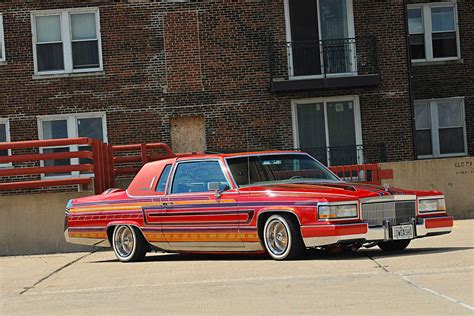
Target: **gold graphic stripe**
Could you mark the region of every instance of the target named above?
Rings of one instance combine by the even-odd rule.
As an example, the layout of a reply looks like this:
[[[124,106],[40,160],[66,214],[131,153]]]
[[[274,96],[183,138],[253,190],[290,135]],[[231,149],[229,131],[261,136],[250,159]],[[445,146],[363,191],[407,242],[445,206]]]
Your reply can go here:
[[[69,232],[69,236],[71,237],[80,238],[99,238],[106,239],[107,237],[106,233],[104,232]]]

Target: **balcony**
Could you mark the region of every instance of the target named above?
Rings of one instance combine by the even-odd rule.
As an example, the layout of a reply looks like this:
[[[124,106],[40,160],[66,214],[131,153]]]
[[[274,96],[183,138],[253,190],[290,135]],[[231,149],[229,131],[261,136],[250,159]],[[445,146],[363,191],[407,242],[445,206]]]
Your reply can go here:
[[[372,86],[380,84],[378,52],[378,42],[376,36],[366,36],[353,38],[313,41],[295,42],[275,42],[269,46],[271,87],[272,92],[317,89]]]
[[[330,166],[353,165],[366,163],[385,162],[387,161],[387,150],[386,146],[383,142],[382,144],[369,144],[361,145],[339,146],[323,147],[301,148],[301,150],[311,155],[325,165]]]

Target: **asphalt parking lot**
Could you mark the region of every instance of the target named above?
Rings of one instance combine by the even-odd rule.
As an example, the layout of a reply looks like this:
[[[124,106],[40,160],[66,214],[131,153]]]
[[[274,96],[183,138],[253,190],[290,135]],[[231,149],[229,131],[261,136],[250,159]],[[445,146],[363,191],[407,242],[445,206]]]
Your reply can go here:
[[[320,251],[313,251],[303,260],[287,262],[276,262],[262,256],[223,255],[219,256],[164,254],[149,254],[146,262],[130,264],[118,263],[111,251],[34,256],[0,257],[0,314],[123,314],[206,314],[298,314],[303,313],[320,314],[335,313],[368,314],[474,314],[474,220],[455,221],[454,231],[451,235],[415,240],[403,253],[387,254],[375,248],[360,250],[356,253],[330,254]]]

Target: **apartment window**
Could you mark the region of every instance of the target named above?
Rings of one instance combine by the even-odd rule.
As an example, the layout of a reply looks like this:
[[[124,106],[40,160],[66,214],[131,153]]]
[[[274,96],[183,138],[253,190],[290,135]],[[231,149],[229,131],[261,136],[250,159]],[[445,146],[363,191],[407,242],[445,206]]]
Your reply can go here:
[[[0,119],[0,143],[3,142],[11,142],[10,138],[9,123],[8,119]],[[11,150],[0,150],[0,157],[3,157],[11,155]],[[0,168],[4,167],[8,167],[12,165],[9,163],[1,163],[0,161]]]
[[[427,4],[410,5],[408,8],[408,21],[411,57],[414,62],[422,61],[445,60],[457,59],[460,58],[459,40],[456,3],[429,3]]]
[[[64,115],[42,116],[38,118],[39,135],[41,139],[76,138],[79,137],[87,137],[107,142],[106,125],[106,118],[105,113],[87,113]],[[44,161],[44,166],[59,166],[92,163],[89,159],[80,159],[75,158],[71,159],[55,160]],[[71,146],[66,146],[50,147],[41,149],[42,153],[65,152],[84,150],[90,150],[90,146],[80,146],[75,145]],[[47,176],[69,176],[72,174],[68,173],[66,174],[50,174]]]
[[[43,11],[32,13],[33,29],[33,38],[35,69],[35,74],[48,74],[81,72],[98,71],[102,70],[101,44],[100,37],[99,12],[97,9],[74,9],[63,11]]]
[[[466,133],[464,110],[464,103],[462,98],[454,98],[450,99],[439,99],[433,100],[415,101],[415,115],[416,137],[416,143],[418,158],[461,156],[467,154]]]
[[[294,135],[295,148],[299,148],[305,150],[325,165],[346,165],[363,163],[361,127],[359,105],[359,100],[357,96],[349,96],[347,97],[339,97],[293,100],[292,103]]]
[[[0,16],[0,62],[4,61],[6,60],[5,51],[4,35],[3,26],[3,17],[1,13]]]

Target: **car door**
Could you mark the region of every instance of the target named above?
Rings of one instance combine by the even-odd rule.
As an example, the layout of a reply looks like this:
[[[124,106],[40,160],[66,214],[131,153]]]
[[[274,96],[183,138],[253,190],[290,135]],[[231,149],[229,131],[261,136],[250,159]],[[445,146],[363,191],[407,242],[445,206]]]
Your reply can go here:
[[[142,230],[148,241],[155,246],[161,249],[168,249],[168,244],[163,235],[161,221],[165,212],[167,201],[165,194],[166,183],[167,183],[172,166],[172,163],[165,165],[154,186],[153,191],[152,205],[143,206],[142,209],[144,216],[144,226]],[[153,178],[151,186],[152,188],[156,178]]]
[[[238,230],[239,224],[239,213],[236,200],[237,191],[231,187],[231,183],[223,171],[223,164],[217,159],[194,159],[185,161],[178,161],[173,169],[173,173],[167,189],[166,204],[165,210],[161,220],[164,236],[172,250],[219,251],[231,251],[244,246]],[[220,191],[212,189],[219,185]]]

